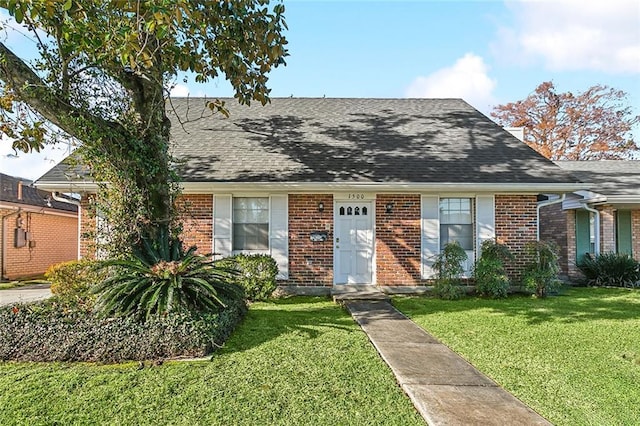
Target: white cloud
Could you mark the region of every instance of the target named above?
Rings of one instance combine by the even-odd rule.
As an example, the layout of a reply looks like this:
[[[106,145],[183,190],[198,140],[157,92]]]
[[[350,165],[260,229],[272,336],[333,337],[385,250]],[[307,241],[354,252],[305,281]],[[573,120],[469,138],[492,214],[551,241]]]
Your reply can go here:
[[[190,90],[188,86],[181,84],[175,84],[170,90],[170,96],[173,97],[185,97],[189,96],[190,92]]]
[[[556,0],[554,1],[506,1],[507,6],[514,15],[515,21],[514,26],[501,27],[498,32],[498,40],[493,46],[495,54],[508,60],[523,61],[542,60],[547,68],[554,70],[594,70],[615,73],[640,73],[640,2],[632,0],[587,1],[581,0]]]
[[[68,146],[64,144],[50,145],[46,145],[39,153],[35,152],[29,154],[21,152],[15,153],[11,146],[11,142],[4,138],[0,139],[0,172],[11,176],[20,177],[25,179],[34,180],[40,177],[68,155]]]
[[[483,58],[471,53],[467,53],[456,61],[453,66],[439,69],[425,77],[421,76],[416,78],[407,89],[405,93],[407,97],[428,98],[461,98],[481,110],[487,109],[490,104],[494,103],[492,92],[496,85],[495,81],[488,76],[488,67],[484,62]]]

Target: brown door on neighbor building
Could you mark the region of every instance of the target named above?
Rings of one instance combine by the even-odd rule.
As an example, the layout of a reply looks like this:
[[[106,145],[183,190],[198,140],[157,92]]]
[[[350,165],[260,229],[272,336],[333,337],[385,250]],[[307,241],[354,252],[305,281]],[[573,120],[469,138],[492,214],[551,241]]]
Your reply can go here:
[[[335,216],[334,223],[334,275],[336,284],[371,284],[373,280],[373,255],[374,249],[373,226],[373,210],[371,201],[363,201],[359,202],[337,202],[334,212]]]

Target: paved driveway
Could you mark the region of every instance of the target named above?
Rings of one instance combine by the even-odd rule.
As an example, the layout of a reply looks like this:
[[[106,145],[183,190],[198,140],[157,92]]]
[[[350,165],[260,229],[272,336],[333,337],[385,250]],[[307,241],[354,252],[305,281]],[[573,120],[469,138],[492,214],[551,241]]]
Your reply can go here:
[[[0,290],[0,306],[4,305],[8,305],[16,303],[20,303],[31,302],[45,299],[51,296],[51,292],[48,285],[44,284],[33,285],[4,290]]]

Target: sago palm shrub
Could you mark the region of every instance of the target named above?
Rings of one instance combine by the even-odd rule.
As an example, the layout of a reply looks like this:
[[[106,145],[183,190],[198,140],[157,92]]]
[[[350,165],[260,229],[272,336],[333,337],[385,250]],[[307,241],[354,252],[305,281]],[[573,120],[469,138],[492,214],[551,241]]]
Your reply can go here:
[[[109,268],[111,275],[92,289],[97,295],[96,310],[104,315],[135,315],[145,320],[154,315],[161,315],[184,309],[195,311],[217,310],[225,305],[223,298],[243,298],[242,288],[232,282],[233,271],[216,266],[210,258],[196,253],[196,246],[185,251],[180,239],[170,239],[162,236],[154,243],[144,240],[139,248],[134,250],[132,258],[108,260],[103,263],[103,267]]]

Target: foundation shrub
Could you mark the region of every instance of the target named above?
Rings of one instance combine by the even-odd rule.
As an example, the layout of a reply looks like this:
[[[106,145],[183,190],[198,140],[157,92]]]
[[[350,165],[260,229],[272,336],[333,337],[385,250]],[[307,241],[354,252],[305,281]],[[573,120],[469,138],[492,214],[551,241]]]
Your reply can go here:
[[[538,241],[540,242],[529,242],[525,247],[527,258],[532,259],[525,267],[522,277],[524,287],[534,292],[537,297],[545,297],[549,292],[558,288],[561,283],[558,278],[558,274],[560,270],[558,259],[558,246],[552,242]]]
[[[276,289],[277,285],[276,277],[278,273],[278,269],[276,261],[270,255],[254,254],[256,255],[239,254],[219,260],[216,263],[220,268],[234,271],[234,281],[243,288],[247,299],[251,301],[262,301],[268,299]]]
[[[176,357],[197,357],[207,355],[224,342],[247,312],[245,301],[235,298],[224,299],[225,307],[214,311],[198,312],[183,310],[174,311],[162,316],[154,316],[142,323],[133,316],[124,316],[104,318],[94,314],[90,306],[55,297],[39,303],[14,305],[0,308],[0,360],[31,361],[78,361],[112,363],[133,360],[159,360]]]
[[[594,286],[640,287],[640,264],[629,255],[627,254],[608,252],[592,257],[587,255],[578,265],[578,267],[585,277],[586,284]]]
[[[507,296],[510,283],[504,265],[507,260],[513,260],[513,256],[506,245],[500,244],[492,240],[487,240],[482,243],[481,254],[475,265],[474,272],[474,276],[476,284],[476,291],[483,296],[488,296],[494,298],[503,298]]]
[[[45,279],[51,283],[51,292],[55,295],[65,298],[86,298],[90,297],[90,287],[102,281],[106,278],[106,271],[102,270],[98,267],[99,262],[91,260],[83,259],[60,263],[50,266],[45,273]]]
[[[446,245],[442,251],[436,258],[434,265],[436,272],[436,277],[434,285],[434,291],[435,295],[441,298],[451,300],[460,298],[464,293],[462,286],[461,276],[464,272],[463,263],[467,258],[466,251],[455,241]]]

